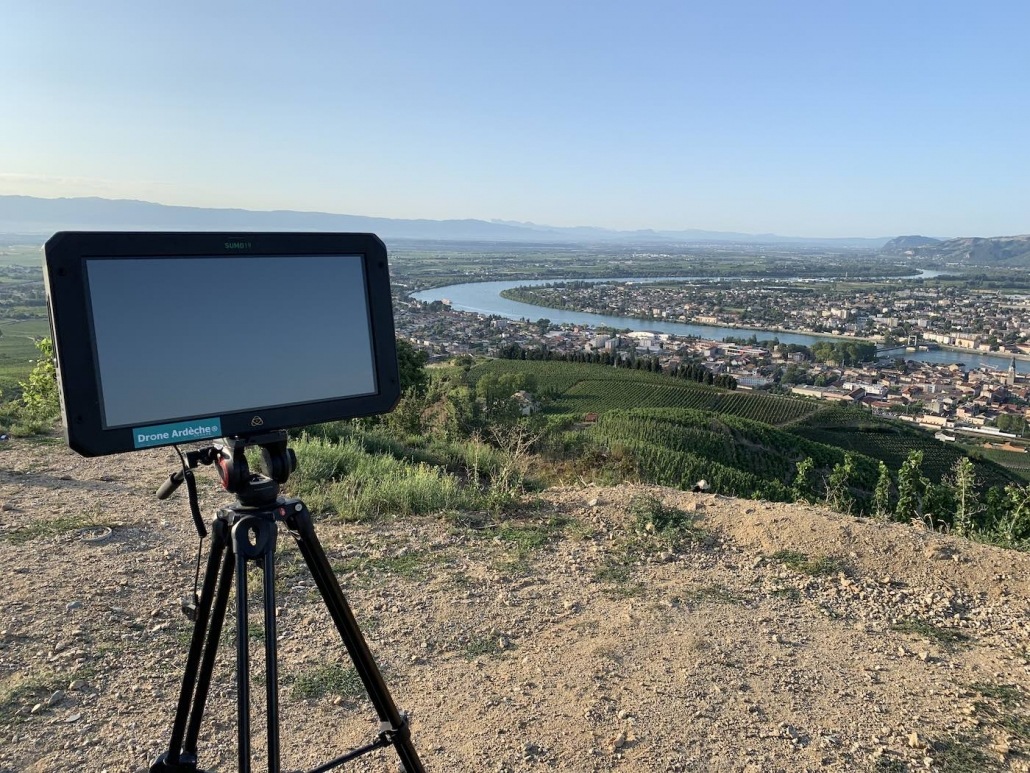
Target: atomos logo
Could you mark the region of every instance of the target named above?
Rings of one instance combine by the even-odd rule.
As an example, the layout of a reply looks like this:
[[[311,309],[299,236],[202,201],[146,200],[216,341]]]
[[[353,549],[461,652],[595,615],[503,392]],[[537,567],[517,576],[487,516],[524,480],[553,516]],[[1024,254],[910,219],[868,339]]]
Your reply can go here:
[[[260,416],[254,416],[251,421],[251,426],[257,427],[263,426],[264,422]]]
[[[231,241],[223,243],[226,249],[235,250],[240,250],[249,249],[252,247],[252,243],[243,241]]]

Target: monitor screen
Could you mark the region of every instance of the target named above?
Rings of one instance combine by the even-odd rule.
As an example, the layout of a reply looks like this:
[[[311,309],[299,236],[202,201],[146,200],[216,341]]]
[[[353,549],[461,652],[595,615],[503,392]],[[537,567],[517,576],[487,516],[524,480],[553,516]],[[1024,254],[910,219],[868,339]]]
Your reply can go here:
[[[390,410],[397,397],[396,361],[385,249],[376,237],[361,234],[148,234],[60,233],[47,243],[47,281],[65,424],[72,448],[89,455],[296,426]]]
[[[210,256],[184,259],[87,259],[86,265],[104,429],[152,421],[155,416],[178,417],[324,400],[346,395],[365,395],[377,391],[362,256],[295,255],[291,256],[225,257]],[[262,320],[262,309],[283,297],[302,299],[304,304],[287,313],[274,312]],[[235,309],[242,329],[235,335],[221,336],[219,321]],[[275,363],[262,374],[254,373],[253,361],[259,350]],[[320,336],[316,331],[332,331],[332,335]]]

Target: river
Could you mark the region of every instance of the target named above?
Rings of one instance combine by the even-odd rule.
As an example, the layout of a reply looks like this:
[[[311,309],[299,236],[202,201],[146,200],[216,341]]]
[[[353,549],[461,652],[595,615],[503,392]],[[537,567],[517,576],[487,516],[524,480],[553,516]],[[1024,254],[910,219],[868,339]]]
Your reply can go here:
[[[671,321],[647,320],[549,308],[506,299],[500,295],[502,291],[516,287],[552,284],[560,279],[474,282],[440,287],[414,293],[412,297],[422,302],[449,301],[452,307],[459,310],[514,319],[549,319],[552,323],[653,331],[683,336],[698,336],[706,339],[721,340],[728,336],[739,337],[757,336],[760,340],[775,338],[782,342],[809,346],[818,341],[840,342],[841,338],[800,333],[775,332],[747,327],[732,328]],[[932,351],[897,353],[907,359],[942,364],[960,363],[972,368],[985,366],[998,370],[1008,369],[1011,357],[941,349]],[[647,278],[612,278],[579,280],[575,281],[621,281],[650,282],[673,278],[685,280],[697,279],[693,277],[651,277]],[[1022,373],[1030,373],[1030,361],[1016,359],[1016,370]],[[919,278],[931,278],[941,272],[922,271]],[[792,281],[786,278],[778,281]]]

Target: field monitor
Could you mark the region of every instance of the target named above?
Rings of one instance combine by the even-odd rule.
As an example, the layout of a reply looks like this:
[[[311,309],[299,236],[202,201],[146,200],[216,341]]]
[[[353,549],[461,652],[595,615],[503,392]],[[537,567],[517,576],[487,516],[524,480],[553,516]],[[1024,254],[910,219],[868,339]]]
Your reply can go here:
[[[400,395],[386,248],[373,234],[335,233],[206,233],[60,232],[45,245],[45,279],[65,431],[69,446],[85,457],[230,436],[240,436],[390,411]]]

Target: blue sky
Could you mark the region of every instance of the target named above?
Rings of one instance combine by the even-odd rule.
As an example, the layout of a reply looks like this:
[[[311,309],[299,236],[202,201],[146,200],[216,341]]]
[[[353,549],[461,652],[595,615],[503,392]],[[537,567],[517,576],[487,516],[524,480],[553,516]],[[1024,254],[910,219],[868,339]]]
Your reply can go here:
[[[0,192],[52,197],[90,195],[203,206],[314,210],[389,217],[502,219],[617,228],[696,228],[810,236],[995,235],[1030,233],[1030,2],[733,2],[560,2],[391,2],[134,2],[0,0]]]

